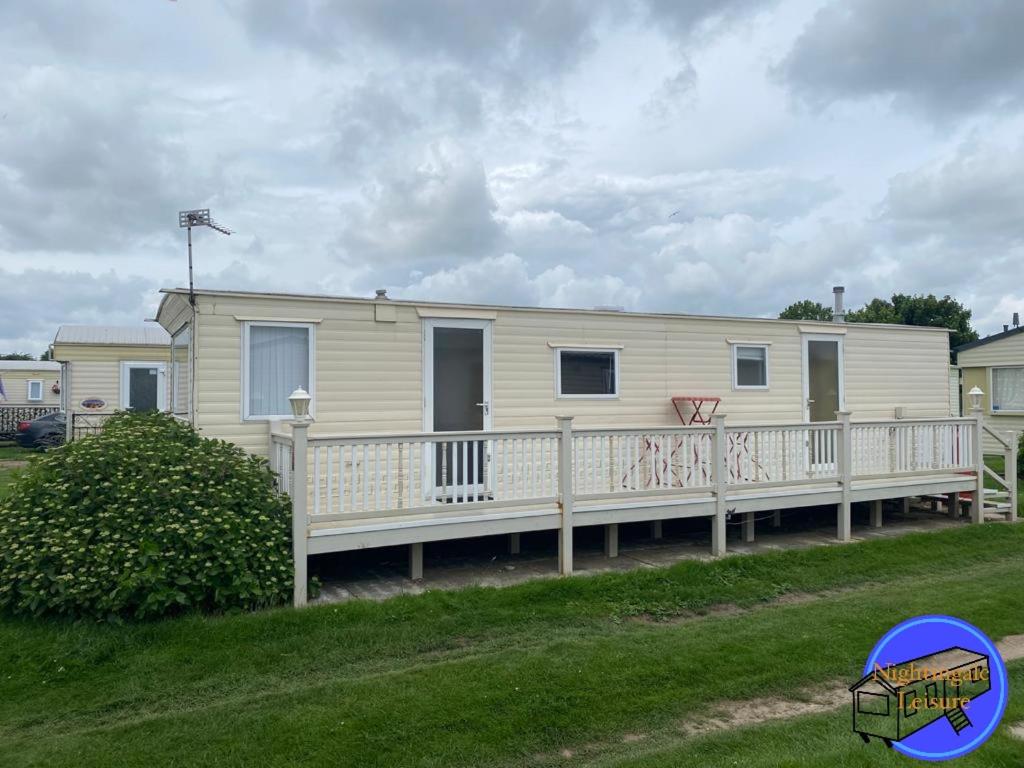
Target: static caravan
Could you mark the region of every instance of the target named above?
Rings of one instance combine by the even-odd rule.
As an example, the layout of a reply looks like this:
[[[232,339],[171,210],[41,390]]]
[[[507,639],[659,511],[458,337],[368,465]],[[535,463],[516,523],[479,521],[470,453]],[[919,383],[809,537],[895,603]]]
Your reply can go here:
[[[973,520],[984,520],[977,446],[983,426],[979,419],[949,417],[949,335],[945,329],[840,322],[826,322],[479,305],[341,297],[202,290],[167,289],[156,318],[171,337],[171,400],[175,413],[209,437],[225,439],[266,457],[293,504],[297,589],[305,589],[306,555],[399,544],[410,544],[410,571],[421,573],[423,542],[510,533],[513,552],[522,531],[557,531],[562,573],[572,571],[572,531],[581,526],[604,525],[609,556],[615,556],[620,523],[681,518],[709,519],[713,554],[725,552],[727,520],[741,519],[744,540],[752,541],[758,516],[784,508],[835,505],[838,540],[851,539],[851,504],[869,502],[871,525],[882,525],[882,500],[946,493],[955,513],[957,492],[971,493]]]
[[[312,394],[313,434],[504,429],[549,427],[557,414],[572,414],[580,427],[678,425],[693,414],[689,401],[676,410],[673,396],[714,399],[729,420],[756,423],[835,420],[835,411],[849,410],[855,419],[948,416],[948,331],[936,328],[623,312],[510,307],[222,291],[197,291],[194,311],[186,290],[165,290],[157,319],[174,340],[175,373],[170,395],[176,411],[212,437],[227,439],[257,453],[267,453],[267,421],[290,419],[287,396],[299,384]]]
[[[902,740],[943,718],[958,734],[970,725],[970,701],[988,692],[991,688],[989,659],[986,655],[959,648],[950,648],[937,653],[874,670],[850,687],[853,698],[853,727],[866,743],[871,735],[881,738],[888,744]]]
[[[16,360],[0,360],[0,406],[57,407],[60,403],[60,364],[54,361]]]
[[[1013,327],[996,334],[954,348],[962,377],[963,407],[966,414],[970,408],[968,392],[976,386],[983,391],[982,409],[992,430],[1005,437],[1007,432],[1021,433],[1024,429],[1024,327]],[[996,436],[986,435],[985,450],[994,453],[1002,453],[1004,447]]]
[[[61,389],[62,407],[69,415],[69,430],[76,419],[83,423],[94,417],[97,424],[105,416],[120,410],[133,409],[169,409],[167,377],[170,360],[170,337],[165,330],[155,323],[136,326],[106,326],[64,325],[59,328],[51,348],[53,359],[61,365]]]

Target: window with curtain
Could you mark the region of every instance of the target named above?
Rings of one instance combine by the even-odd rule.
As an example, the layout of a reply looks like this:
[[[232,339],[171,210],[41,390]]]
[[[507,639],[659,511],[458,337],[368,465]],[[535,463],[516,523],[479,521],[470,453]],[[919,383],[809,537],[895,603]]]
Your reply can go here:
[[[292,411],[287,397],[299,386],[310,392],[310,352],[312,328],[304,325],[274,325],[250,323],[247,328],[247,395],[245,417],[290,417]]]
[[[992,411],[1024,411],[1024,367],[992,368]]]
[[[767,388],[768,382],[767,362],[768,352],[767,346],[761,345],[738,345],[734,346],[734,388]]]

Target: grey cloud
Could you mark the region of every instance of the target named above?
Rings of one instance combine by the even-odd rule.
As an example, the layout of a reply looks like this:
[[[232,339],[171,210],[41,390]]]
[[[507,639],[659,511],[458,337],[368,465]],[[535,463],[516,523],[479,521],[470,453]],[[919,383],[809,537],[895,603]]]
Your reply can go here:
[[[917,169],[898,174],[890,182],[887,194],[882,204],[881,219],[906,237],[941,237],[949,241],[971,246],[1024,243],[1024,230],[1021,225],[1024,205],[1024,140],[1013,147],[973,140],[961,145],[951,154]]]
[[[52,340],[60,324],[138,324],[151,315],[158,301],[157,284],[146,278],[121,276],[112,271],[95,275],[86,271],[60,271],[44,269],[30,269],[16,274],[0,268],[0,285],[5,286],[0,304],[0,351],[24,351],[38,356]]]
[[[0,174],[6,182],[0,189],[0,249],[90,251],[120,247],[141,236],[169,231],[180,200],[202,200],[216,187],[209,172],[189,167],[187,152],[166,125],[167,117],[156,105],[161,96],[144,85],[122,81],[115,83],[98,78],[86,80],[53,70],[31,71],[20,80],[0,85],[8,115],[0,124],[0,142],[5,150],[0,160]]]
[[[941,118],[1008,104],[1019,107],[1024,86],[1024,49],[1019,34],[1024,25],[1024,5],[1016,0],[972,0],[968,2],[901,2],[890,0],[860,0],[856,2],[832,2],[817,13],[774,73],[807,101],[823,106],[834,100],[880,96],[894,98],[900,104]]]
[[[270,0],[251,0],[234,6],[251,33],[256,37],[332,58],[343,59],[368,43],[376,44],[407,61],[414,59],[426,63],[456,63],[483,78],[521,85],[533,77],[562,72],[575,65],[579,56],[594,45],[592,26],[603,5],[574,0],[553,3],[542,0],[521,0],[512,4],[451,0],[435,3],[409,3],[398,0],[355,0],[345,3],[327,3],[305,0],[285,4]]]
[[[653,94],[644,107],[645,113],[659,123],[666,123],[672,118],[676,116],[686,107],[693,103],[697,82],[697,72],[688,60],[684,60],[683,64],[675,74],[665,79],[659,89]]]
[[[397,267],[407,270],[414,265],[423,270],[434,269],[445,263],[457,262],[490,254],[499,248],[503,230],[495,217],[496,205],[488,187],[483,168],[478,161],[464,156],[455,148],[438,145],[432,149],[429,158],[414,169],[397,169],[367,189],[364,201],[345,207],[346,228],[340,243],[350,261],[371,262],[383,274]]]

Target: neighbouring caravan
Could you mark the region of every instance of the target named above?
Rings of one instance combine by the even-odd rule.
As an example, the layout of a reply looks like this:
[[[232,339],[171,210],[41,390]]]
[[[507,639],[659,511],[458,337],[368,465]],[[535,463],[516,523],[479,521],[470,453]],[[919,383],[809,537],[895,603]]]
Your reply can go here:
[[[148,410],[168,410],[167,378],[170,359],[170,335],[155,322],[137,326],[109,326],[63,325],[58,330],[51,348],[53,358],[61,365],[61,406],[69,415],[69,430],[77,415],[83,421],[93,414],[99,419],[116,411],[129,409]]]
[[[54,407],[60,405],[60,364],[54,361],[18,360],[0,360],[0,406],[17,406]]]
[[[289,419],[287,395],[300,384],[312,394],[313,434],[550,427],[556,415],[571,414],[579,426],[661,426],[681,423],[672,396],[719,397],[718,410],[737,423],[834,420],[836,410],[851,410],[854,419],[949,416],[948,331],[936,328],[589,310],[531,308],[225,291],[197,291],[194,312],[185,289],[165,289],[157,320],[173,338],[174,372],[169,393],[174,410],[209,436],[230,440],[258,454],[267,452],[267,421]]]
[[[983,391],[982,408],[991,429],[1001,434],[1011,431],[1019,435],[1024,429],[1024,327],[1013,327],[996,334],[954,348],[962,378],[963,413],[970,413],[969,391],[978,386]],[[995,453],[1001,453],[1003,448],[996,437],[986,434],[985,450]]]

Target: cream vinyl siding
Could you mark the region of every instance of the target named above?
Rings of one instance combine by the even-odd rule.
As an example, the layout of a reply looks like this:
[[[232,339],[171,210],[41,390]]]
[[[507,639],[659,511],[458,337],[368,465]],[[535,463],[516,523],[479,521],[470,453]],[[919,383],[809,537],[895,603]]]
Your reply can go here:
[[[100,413],[109,413],[120,409],[120,382],[122,361],[144,362],[163,362],[169,371],[170,351],[168,345],[150,346],[88,345],[83,344],[55,344],[53,348],[54,359],[69,363],[70,387],[68,393],[68,407],[71,412]],[[80,403],[87,398],[99,398],[105,401],[105,408],[90,411],[81,407]]]
[[[8,399],[0,399],[0,406],[60,406],[60,395],[53,392],[51,387],[60,380],[60,372],[51,370],[40,371],[34,370],[0,370],[0,375]],[[43,399],[39,401],[28,401],[28,381],[42,381],[42,389]]]
[[[1018,333],[1008,337],[957,353],[957,363],[961,368],[974,367],[983,367],[1003,365],[1024,365],[1024,333]]]
[[[845,329],[846,401],[855,418],[893,418],[895,406],[904,406],[911,416],[945,416],[948,412],[948,334],[941,330],[692,317],[670,317],[613,313],[463,307],[461,317],[493,317],[492,428],[551,427],[555,415],[572,414],[579,426],[654,426],[680,423],[669,399],[672,395],[720,395],[721,409],[732,423],[799,421],[803,418],[801,326],[818,333]],[[420,431],[423,425],[422,352],[423,316],[430,316],[429,304],[388,303],[382,317],[395,317],[394,322],[378,322],[373,301],[199,294],[193,341],[196,373],[194,415],[196,425],[208,436],[227,439],[257,453],[266,453],[267,422],[243,422],[241,396],[241,327],[245,320],[291,321],[315,324],[316,420],[312,434]],[[619,348],[619,398],[600,400],[557,400],[555,390],[554,346]],[[768,390],[733,390],[730,339],[770,344]],[[167,296],[158,319],[170,331],[168,317],[180,314],[180,295]]]

